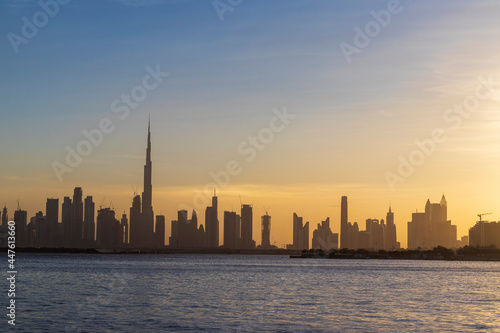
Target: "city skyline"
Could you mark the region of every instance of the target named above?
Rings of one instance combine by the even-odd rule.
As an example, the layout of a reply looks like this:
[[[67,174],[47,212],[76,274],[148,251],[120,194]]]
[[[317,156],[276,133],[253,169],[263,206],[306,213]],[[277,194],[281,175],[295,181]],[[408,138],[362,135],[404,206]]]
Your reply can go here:
[[[491,9],[493,1],[437,3],[429,10],[428,4],[402,0],[389,19],[380,15],[388,11],[388,1],[350,3],[322,2],[310,7],[309,2],[296,0],[281,4],[257,1],[245,2],[224,14],[224,21],[210,3],[195,6],[193,1],[155,1],[139,2],[110,0],[80,4],[69,2],[15,52],[9,38],[3,38],[0,47],[4,57],[0,67],[4,76],[0,93],[2,162],[0,166],[0,204],[14,211],[18,199],[32,217],[46,205],[45,196],[61,200],[75,187],[82,187],[93,196],[96,205],[110,206],[112,201],[118,215],[129,211],[134,191],[140,195],[141,179],[136,176],[144,166],[142,126],[150,113],[155,127],[155,167],[152,172],[155,183],[151,206],[166,219],[166,229],[178,210],[196,208],[201,221],[213,194],[213,176],[226,169],[229,161],[238,161],[241,171],[230,179],[229,185],[218,190],[219,213],[240,206],[240,195],[245,203],[254,202],[254,217],[265,215],[264,206],[269,207],[273,225],[271,243],[288,244],[293,236],[288,224],[294,210],[313,226],[330,217],[332,231],[340,231],[338,199],[346,194],[350,199],[352,222],[364,223],[366,218],[382,218],[392,203],[400,243],[406,247],[407,224],[416,210],[423,212],[422,197],[437,201],[444,192],[450,203],[449,217],[457,227],[457,235],[466,235],[479,213],[492,212],[490,220],[500,220],[500,211],[496,210],[500,180],[495,167],[500,153],[498,106],[500,73],[496,69],[500,48],[496,42],[496,17]],[[5,37],[11,33],[23,36],[23,16],[32,23],[34,14],[44,10],[36,1],[8,2],[0,4],[1,31]],[[94,140],[89,154],[67,167],[67,147],[73,150],[90,135]],[[367,41],[362,32],[369,26],[380,25],[380,32]],[[60,181],[53,167],[54,161],[69,168]],[[344,50],[347,44],[360,49],[347,61]],[[399,172],[402,162],[412,158],[419,162]],[[203,203],[194,208],[193,199],[202,191]],[[257,224],[252,231],[254,240],[260,239]],[[434,129],[445,129],[445,135],[434,135]],[[255,147],[250,139],[261,136]],[[295,118],[283,118],[285,112]],[[376,23],[386,18],[388,24]],[[369,45],[359,47],[362,40]]]
[[[252,235],[253,223],[253,206],[241,202],[241,216],[233,210],[223,212],[222,229],[219,218],[217,190],[215,187],[210,206],[206,206],[204,224],[199,226],[195,207],[189,220],[187,210],[177,210],[177,220],[171,220],[170,234],[166,233],[167,227],[164,215],[154,215],[152,204],[153,197],[151,120],[148,119],[146,152],[143,173],[143,189],[142,196],[134,194],[129,216],[124,212],[120,222],[114,209],[100,206],[95,220],[95,204],[92,196],[87,196],[84,201],[82,187],[74,187],[73,199],[65,196],[61,208],[61,223],[59,223],[59,199],[47,198],[46,215],[40,210],[28,223],[26,212],[22,211],[19,204],[14,216],[18,221],[20,228],[20,246],[41,247],[126,248],[155,248],[167,245],[172,248],[186,249],[217,248],[221,246],[228,249],[253,249],[257,247]],[[349,221],[348,196],[341,196],[340,235],[330,229],[330,217],[318,224],[317,229],[312,232],[312,247],[325,250],[344,248],[354,249],[397,250],[401,248],[401,242],[397,242],[397,227],[395,223],[394,213],[390,204],[385,220],[366,218],[366,230],[360,230],[361,223]],[[443,193],[440,203],[431,204],[428,198],[425,208],[425,212],[412,214],[412,220],[407,223],[407,249],[429,249],[439,246],[457,248],[468,244],[467,235],[457,239],[457,228],[448,218],[447,201]],[[292,243],[283,244],[282,248],[300,250],[309,248],[309,221],[304,224],[303,219],[294,212],[292,224]],[[276,241],[271,244],[271,217],[265,207],[261,225],[261,244],[256,248],[267,249],[278,248]],[[6,230],[8,211],[4,206],[2,213],[2,227]]]
[[[164,215],[156,215],[155,230],[145,242],[139,239],[144,236],[141,226],[148,224],[140,212],[140,196],[135,196],[130,211],[130,221],[136,220],[140,224],[131,230],[128,217],[125,212],[119,222],[116,210],[109,207],[100,207],[95,218],[95,204],[90,196],[85,197],[85,206],[81,204],[82,188],[78,187],[74,189],[73,202],[66,196],[61,207],[63,217],[61,222],[57,222],[59,199],[47,198],[46,215],[41,210],[28,220],[28,213],[18,205],[13,218],[9,218],[8,209],[4,207],[1,214],[2,228],[6,230],[7,221],[14,220],[18,226],[18,247],[79,248],[104,248],[153,249],[167,246],[171,249],[209,249],[222,248],[236,250],[267,249],[280,248],[270,242],[271,217],[267,212],[262,216],[261,231],[261,242],[257,247],[255,240],[249,239],[251,245],[247,246],[242,241],[245,237],[242,216],[252,215],[253,206],[245,204],[241,205],[242,215],[238,215],[235,211],[223,211],[223,226],[220,230],[222,242],[210,238],[201,223],[198,228],[197,212],[193,210],[190,221],[186,210],[177,211],[177,220],[172,220],[170,237],[166,236],[166,224]],[[361,231],[358,222],[348,222],[344,229],[341,222],[341,236],[330,229],[330,216],[320,223],[310,239],[309,222],[303,223],[303,218],[294,213],[291,226],[294,235],[291,244],[283,244],[283,248],[294,250],[308,250],[312,240],[312,249],[333,250],[344,249],[398,250],[402,247],[397,239],[392,208],[390,206],[385,219],[366,219],[366,229]],[[476,222],[467,235],[457,238],[457,229],[447,218],[447,203],[444,194],[440,203],[432,204],[427,200],[425,212],[412,214],[412,221],[408,221],[408,250],[420,249],[427,250],[440,246],[454,249],[468,245],[469,234],[483,225],[491,226],[493,233],[486,242],[493,240],[496,245],[497,222],[489,222],[482,219]],[[341,221],[347,216],[347,197],[343,196],[341,200]],[[474,231],[475,245],[485,246],[484,234]],[[83,221],[79,212],[84,209],[85,213]],[[214,205],[206,208],[210,215]],[[214,192],[213,203],[219,202]],[[251,217],[246,223],[252,225]]]

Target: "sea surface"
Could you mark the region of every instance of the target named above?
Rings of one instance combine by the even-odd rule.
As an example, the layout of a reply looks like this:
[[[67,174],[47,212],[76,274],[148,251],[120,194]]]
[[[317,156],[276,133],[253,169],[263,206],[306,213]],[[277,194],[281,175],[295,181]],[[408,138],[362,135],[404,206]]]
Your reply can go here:
[[[291,259],[286,256],[229,255],[151,255],[147,254],[115,255],[73,254],[29,254],[19,253],[16,259],[18,274],[16,284],[16,325],[14,329],[8,325],[5,315],[0,327],[0,331],[39,332],[282,332],[500,332],[500,262],[458,262],[436,261]],[[3,304],[7,305],[6,291]]]

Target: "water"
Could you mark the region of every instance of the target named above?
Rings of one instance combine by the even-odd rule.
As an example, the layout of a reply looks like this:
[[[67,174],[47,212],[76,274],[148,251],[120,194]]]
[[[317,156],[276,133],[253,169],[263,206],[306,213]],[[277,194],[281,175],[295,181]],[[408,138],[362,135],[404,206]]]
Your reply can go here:
[[[500,262],[474,262],[292,259],[282,256],[192,255],[100,255],[78,254],[19,254],[16,262],[18,266],[17,295],[17,317],[15,331],[30,332],[218,332],[222,331],[299,332],[500,332]],[[6,321],[0,324],[1,332],[7,325]]]

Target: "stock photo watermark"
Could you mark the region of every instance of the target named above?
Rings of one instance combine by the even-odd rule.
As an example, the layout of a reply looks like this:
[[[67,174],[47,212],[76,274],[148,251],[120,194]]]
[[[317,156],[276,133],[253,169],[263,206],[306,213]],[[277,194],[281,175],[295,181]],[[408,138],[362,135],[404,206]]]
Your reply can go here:
[[[53,18],[60,12],[61,6],[66,5],[71,0],[39,0],[37,3],[40,9],[32,15],[31,19],[25,16],[21,18],[22,25],[20,29],[20,34],[13,32],[8,32],[7,37],[15,54],[19,54],[20,49],[18,48],[22,45],[26,45],[31,40],[37,36],[40,30],[46,26],[52,18]]]
[[[83,129],[81,132],[84,138],[73,147],[69,145],[65,146],[66,156],[63,162],[55,161],[51,163],[52,168],[59,182],[62,182],[64,174],[70,173],[83,162],[83,158],[88,156],[93,152],[94,148],[100,146],[104,140],[105,136],[115,132],[116,126],[112,119],[106,117],[101,119],[96,127],[89,130]],[[129,93],[122,93],[120,97],[113,100],[110,106],[111,112],[117,115],[119,120],[123,121],[129,117],[131,110],[137,109],[140,103],[144,101],[148,96],[148,92],[155,90],[170,73],[160,71],[160,65],[156,65],[155,70],[149,66],[145,68],[147,73],[143,78],[140,84],[132,88]]]
[[[347,63],[351,63],[353,56],[360,53],[371,44],[372,40],[379,36],[382,31],[390,25],[394,16],[400,14],[404,9],[404,8],[400,0],[389,0],[386,9],[382,9],[378,11],[373,10],[369,12],[373,19],[366,23],[363,28],[357,26],[353,27],[354,35],[352,43],[348,43],[343,41],[339,44],[341,50]],[[406,0],[411,1],[413,0]]]
[[[397,184],[402,183],[407,179],[413,175],[418,167],[423,165],[428,158],[434,154],[438,146],[448,140],[448,134],[451,130],[455,131],[461,128],[464,121],[469,118],[472,114],[478,110],[481,101],[489,100],[500,86],[500,82],[495,82],[491,73],[487,78],[481,77],[478,78],[479,83],[475,87],[474,92],[465,97],[461,102],[446,110],[442,116],[443,120],[448,126],[444,128],[436,128],[432,130],[430,136],[421,140],[418,139],[414,141],[415,147],[407,156],[399,155],[399,164],[396,171],[386,171],[384,176],[390,189],[394,192]]]
[[[224,16],[226,12],[233,12],[236,7],[240,5],[243,1],[244,0],[214,0],[212,4],[216,13],[221,21],[224,21]]]
[[[236,150],[246,163],[250,163],[255,160],[259,152],[264,150],[270,143],[274,141],[276,134],[282,132],[290,124],[292,120],[296,118],[296,115],[289,113],[285,106],[282,110],[272,109],[273,116],[269,121],[268,126],[261,128],[256,135],[251,135],[237,145]],[[193,208],[201,209],[209,204],[210,200],[210,193],[215,189],[222,189],[228,186],[232,178],[242,173],[243,169],[242,162],[235,159],[227,161],[224,170],[214,171],[210,171],[208,175],[213,181],[206,184],[203,191],[195,189],[192,203],[193,207],[183,204],[179,205],[179,209],[192,210]]]
[[[16,232],[15,221],[9,221],[7,225],[7,236],[7,246],[8,250],[7,255],[8,259],[7,260],[8,265],[7,274],[7,279],[9,286],[7,293],[8,299],[7,316],[9,325],[15,326],[16,316],[16,284],[17,270],[15,262],[16,260],[16,255],[15,251],[16,245]]]

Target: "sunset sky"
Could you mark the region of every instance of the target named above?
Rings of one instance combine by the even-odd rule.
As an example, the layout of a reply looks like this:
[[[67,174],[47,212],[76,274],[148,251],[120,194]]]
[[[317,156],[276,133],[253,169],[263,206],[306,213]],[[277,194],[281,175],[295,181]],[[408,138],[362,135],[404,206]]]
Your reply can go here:
[[[237,161],[242,172],[230,178],[228,186],[218,188],[221,236],[224,210],[239,210],[240,200],[254,205],[254,239],[260,244],[260,217],[267,210],[272,217],[271,242],[281,247],[292,242],[292,216],[294,212],[311,223],[310,236],[318,223],[330,216],[333,232],[340,230],[340,197],[349,196],[349,219],[364,228],[366,218],[384,218],[391,203],[400,242],[405,248],[407,225],[413,211],[423,211],[427,199],[438,203],[444,192],[448,201],[448,216],[458,227],[458,237],[466,235],[481,213],[494,213],[484,218],[500,221],[500,52],[499,2],[491,0],[469,1],[400,1],[398,7],[391,1],[368,1],[244,0],[220,16],[211,1],[179,0],[118,0],[68,1],[30,38],[23,37],[23,24],[34,21],[43,9],[36,1],[9,0],[0,2],[0,113],[0,204],[6,204],[12,218],[18,199],[30,217],[45,207],[46,197],[72,196],[74,186],[82,187],[84,196],[92,195],[97,206],[113,206],[119,214],[128,213],[134,192],[142,192],[148,119],[151,115],[153,174],[153,205],[155,214],[164,214],[168,222],[174,219],[179,208],[195,207],[203,224],[205,207],[198,192],[209,198],[213,191],[211,174],[225,170],[228,161]],[[59,179],[53,169],[54,160],[64,165],[68,146],[74,150],[85,137],[81,131],[97,129],[105,117],[115,126],[81,163]],[[158,83],[151,77],[146,82],[154,86],[128,115],[115,109],[126,105],[121,98],[143,84],[145,76],[158,68],[165,73]],[[400,161],[424,156],[414,141],[428,142],[436,128],[446,132],[410,175],[399,175]],[[341,45],[356,46],[357,31],[376,26],[380,28],[347,60]],[[268,141],[249,162],[248,138],[261,133]],[[295,116],[268,138],[270,123],[283,110]],[[387,10],[397,8],[384,25],[375,22],[374,13]],[[391,187],[386,178],[389,172],[405,180]],[[26,41],[13,47],[13,34]],[[167,222],[167,239],[171,231]]]

